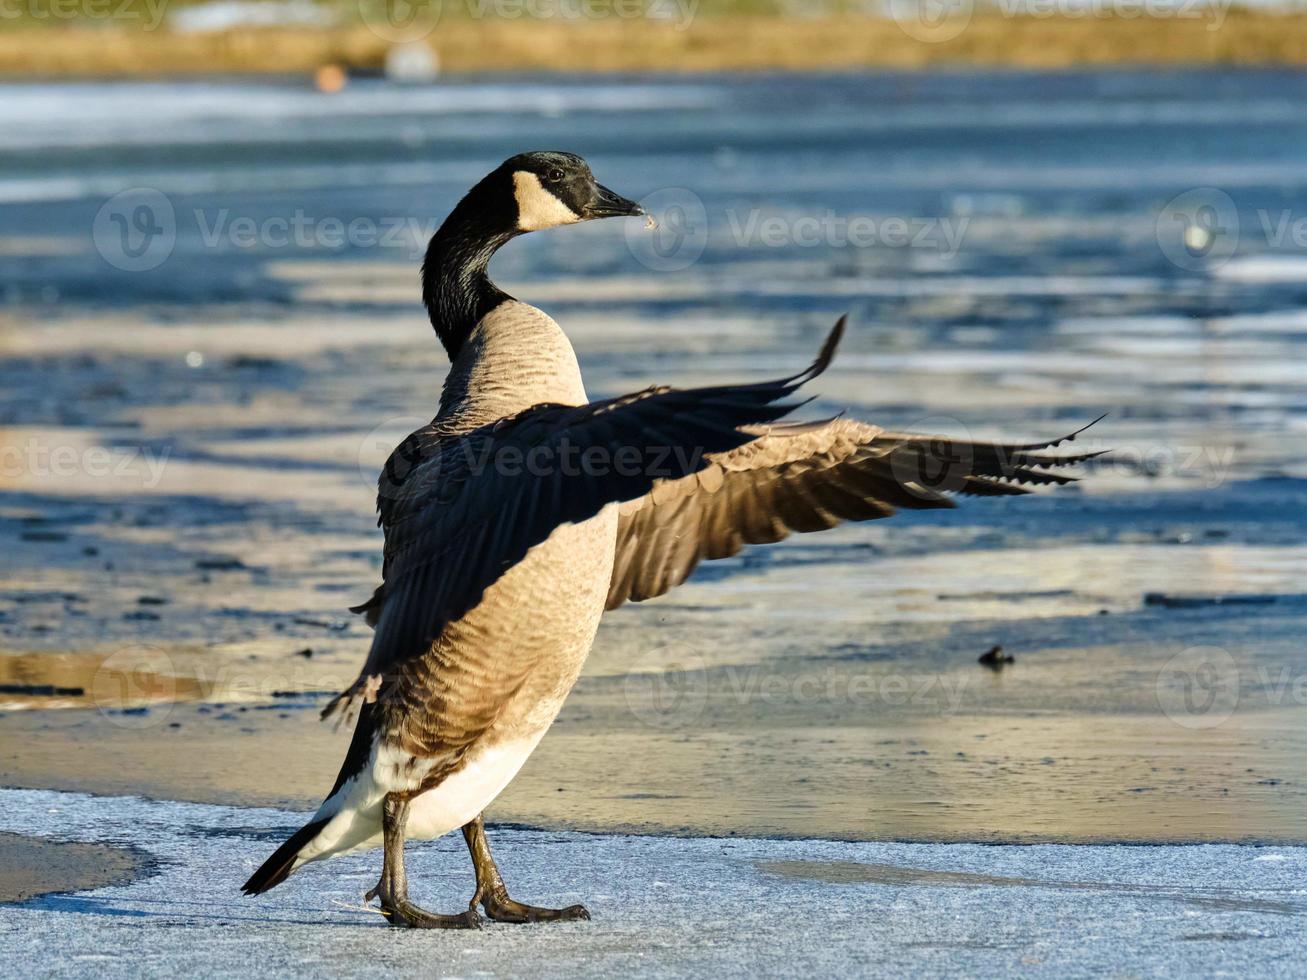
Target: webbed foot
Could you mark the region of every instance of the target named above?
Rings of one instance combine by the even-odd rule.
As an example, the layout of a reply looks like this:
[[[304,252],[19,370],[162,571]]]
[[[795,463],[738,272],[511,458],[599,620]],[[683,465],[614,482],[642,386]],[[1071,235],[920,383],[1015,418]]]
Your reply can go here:
[[[406,895],[394,895],[384,889],[384,880],[366,894],[365,900],[370,901],[375,897],[381,899],[381,912],[391,926],[399,927],[429,929],[476,929],[481,927],[483,920],[473,907],[461,913],[447,915],[428,912],[409,900]]]
[[[582,905],[574,905],[559,909],[538,907],[514,901],[505,892],[499,895],[493,893],[477,895],[473,902],[474,907],[478,899],[488,918],[496,922],[524,923],[587,920],[591,918],[587,909]]]

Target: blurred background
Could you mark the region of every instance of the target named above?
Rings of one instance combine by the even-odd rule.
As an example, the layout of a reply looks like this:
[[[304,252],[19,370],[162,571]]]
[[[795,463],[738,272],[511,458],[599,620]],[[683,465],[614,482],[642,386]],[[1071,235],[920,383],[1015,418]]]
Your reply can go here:
[[[1113,450],[1071,488],[806,536],[708,567],[673,595],[611,614],[561,721],[491,816],[546,826],[921,840],[1302,840],[1304,836],[1307,370],[1307,18],[1290,7],[1140,0],[830,4],[807,0],[497,0],[356,6],[293,0],[0,0],[0,784],[305,808],[330,784],[347,736],[316,722],[323,700],[354,677],[370,633],[344,610],[369,595],[380,570],[374,475],[392,446],[434,413],[446,364],[419,302],[417,270],[427,238],[469,185],[516,151],[554,147],[584,154],[603,183],[646,204],[660,224],[605,222],[521,238],[499,253],[491,272],[511,293],[550,312],[571,335],[595,398],[652,384],[756,379],[805,363],[836,315],[851,314],[850,337],[809,412],[974,437],[1049,438],[1109,413],[1080,442]]]

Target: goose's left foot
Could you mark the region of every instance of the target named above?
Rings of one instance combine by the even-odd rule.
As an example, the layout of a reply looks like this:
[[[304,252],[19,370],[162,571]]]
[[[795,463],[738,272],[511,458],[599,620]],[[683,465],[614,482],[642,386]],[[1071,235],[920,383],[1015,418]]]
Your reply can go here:
[[[538,922],[588,920],[592,917],[583,905],[574,905],[560,909],[537,907],[515,901],[504,891],[500,894],[481,894],[479,890],[472,903],[473,909],[479,901],[487,917],[493,921],[513,923],[531,923]]]
[[[484,829],[483,816],[479,816],[462,828],[475,868],[477,883],[477,889],[470,904],[470,910],[474,911],[479,902],[489,919],[500,922],[519,923],[589,920],[592,916],[582,904],[559,909],[532,906],[515,901],[510,897],[491,854]]]

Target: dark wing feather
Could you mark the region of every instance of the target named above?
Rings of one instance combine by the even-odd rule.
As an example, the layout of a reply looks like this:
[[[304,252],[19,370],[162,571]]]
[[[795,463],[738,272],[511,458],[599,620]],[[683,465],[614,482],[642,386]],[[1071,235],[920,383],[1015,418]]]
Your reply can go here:
[[[472,609],[495,581],[561,524],[583,522],[611,503],[633,499],[649,492],[657,480],[674,481],[705,466],[709,455],[729,451],[755,437],[744,426],[776,420],[796,406],[781,401],[827,368],[844,329],[842,317],[827,339],[817,360],[806,371],[777,381],[682,390],[664,387],[582,406],[542,405],[461,436],[431,439],[418,432],[398,448],[399,464],[388,463],[383,477],[380,507],[386,536],[383,588],[362,608],[377,626],[369,656],[358,680],[324,709],[324,715],[371,683],[394,676],[397,667],[424,653],[447,625]]]
[[[735,556],[745,544],[772,543],[794,532],[820,531],[847,520],[861,521],[891,516],[898,508],[923,509],[954,506],[951,494],[986,496],[1025,494],[1031,486],[1069,483],[1075,478],[1051,471],[1088,460],[1100,453],[1050,455],[1047,451],[1076,438],[1084,429],[1048,442],[1028,444],[992,444],[910,433],[892,433],[860,422],[839,418],[825,422],[776,425],[754,429],[755,440],[713,457],[708,466],[677,480],[660,480],[649,493],[621,506],[616,559],[606,608],[659,596],[683,582],[701,561]]]

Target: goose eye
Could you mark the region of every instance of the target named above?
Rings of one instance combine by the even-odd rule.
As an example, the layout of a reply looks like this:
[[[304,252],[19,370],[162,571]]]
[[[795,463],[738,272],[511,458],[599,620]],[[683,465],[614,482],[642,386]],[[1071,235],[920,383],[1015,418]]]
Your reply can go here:
[[[559,182],[563,180],[564,174],[562,170],[556,168],[549,171],[547,175],[547,179],[552,182]]]

